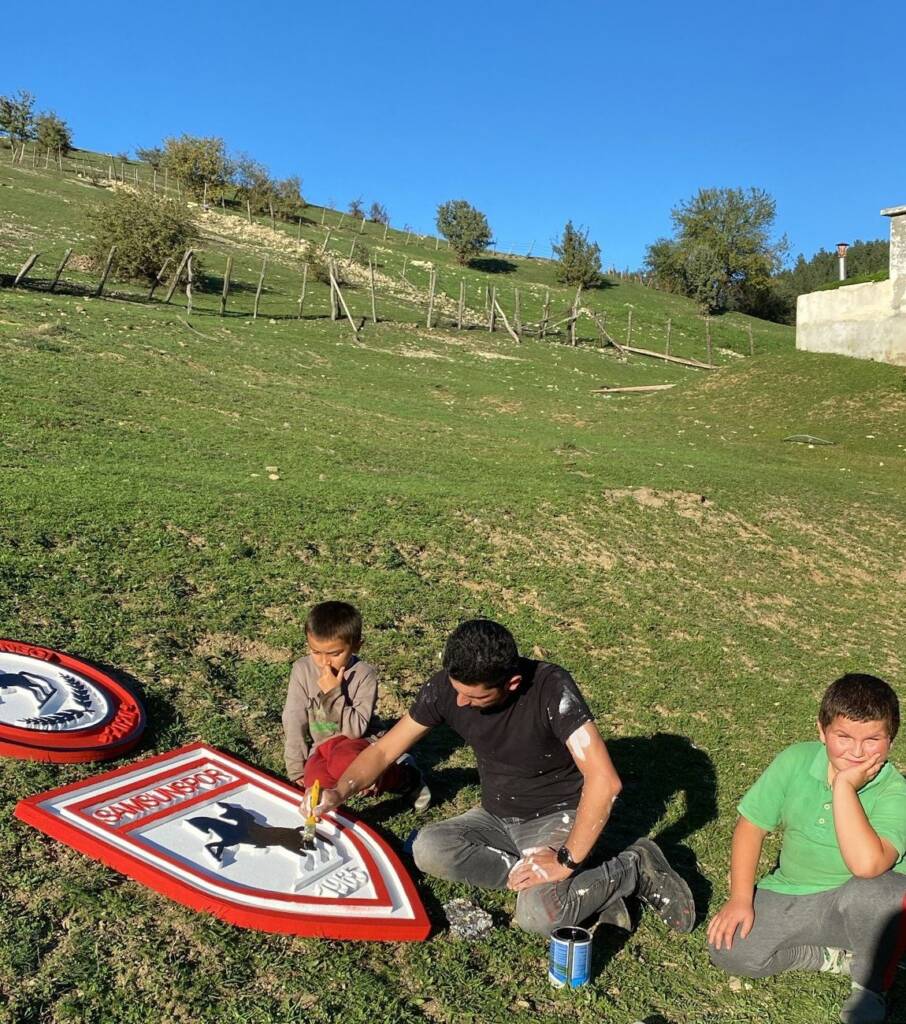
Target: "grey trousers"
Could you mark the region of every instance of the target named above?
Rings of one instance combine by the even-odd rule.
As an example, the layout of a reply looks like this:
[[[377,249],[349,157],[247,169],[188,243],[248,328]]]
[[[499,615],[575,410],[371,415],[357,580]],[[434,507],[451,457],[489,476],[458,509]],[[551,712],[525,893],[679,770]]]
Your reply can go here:
[[[506,889],[509,872],[520,858],[534,848],[552,847],[557,850],[569,835],[575,816],[575,810],[564,810],[536,819],[498,818],[479,806],[459,816],[426,826],[417,835],[412,850],[416,865],[427,874],[450,880],[467,882],[483,888]],[[623,852],[615,858],[593,867],[582,869],[572,876],[557,883],[542,883],[520,891],[517,896],[516,921],[522,929],[546,935],[559,926],[579,924],[605,908],[610,902],[634,892],[638,882],[638,858],[634,852]]]
[[[822,947],[836,947],[852,951],[851,977],[854,981],[876,992],[886,991],[892,983],[896,966],[906,946],[906,915],[903,908],[906,895],[906,875],[889,871],[874,878],[853,878],[838,888],[810,895],[787,895],[761,889],[756,890],[754,927],[746,939],[735,936],[730,950],[709,948],[712,963],[731,974],[757,978],[796,969],[818,971],[822,963]]]

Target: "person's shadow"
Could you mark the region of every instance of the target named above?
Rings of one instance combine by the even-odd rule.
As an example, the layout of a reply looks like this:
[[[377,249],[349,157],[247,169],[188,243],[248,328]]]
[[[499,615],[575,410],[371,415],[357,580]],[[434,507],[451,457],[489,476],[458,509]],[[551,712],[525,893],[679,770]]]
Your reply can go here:
[[[607,740],[608,750],[623,784],[623,789],[597,848],[607,855],[614,855],[635,840],[651,833],[677,794],[684,794],[685,808],[681,816],[652,836],[669,860],[689,884],[696,902],[697,919],[702,920],[706,915],[712,891],[711,883],[698,870],[696,857],[684,841],[717,817],[716,774],[710,757],[687,738],[676,734],[658,733],[648,737],[621,737]]]

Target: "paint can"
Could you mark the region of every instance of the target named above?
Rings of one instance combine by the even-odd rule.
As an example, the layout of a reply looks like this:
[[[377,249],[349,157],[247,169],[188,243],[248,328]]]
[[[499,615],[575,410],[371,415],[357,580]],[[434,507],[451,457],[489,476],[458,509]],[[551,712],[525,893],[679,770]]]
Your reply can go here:
[[[590,975],[592,935],[588,930],[577,927],[561,927],[551,932],[549,952],[549,981],[552,986],[558,988],[576,988],[588,983]]]

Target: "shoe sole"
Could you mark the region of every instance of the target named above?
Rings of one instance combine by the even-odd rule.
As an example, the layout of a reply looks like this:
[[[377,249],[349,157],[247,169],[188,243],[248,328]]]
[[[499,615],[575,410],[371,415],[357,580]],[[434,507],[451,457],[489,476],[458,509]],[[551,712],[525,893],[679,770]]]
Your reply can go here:
[[[672,901],[667,916],[652,906],[651,909],[672,929],[680,933],[689,933],[694,929],[696,917],[694,900],[691,890],[685,881],[668,862],[662,850],[650,839],[644,838],[636,841],[631,848],[639,852],[641,860],[644,856],[641,851],[645,851],[648,859],[648,866],[663,874],[667,874],[678,886],[684,898],[682,901]],[[644,898],[640,897],[644,904],[651,906]],[[683,904],[687,907],[684,913],[682,909]]]

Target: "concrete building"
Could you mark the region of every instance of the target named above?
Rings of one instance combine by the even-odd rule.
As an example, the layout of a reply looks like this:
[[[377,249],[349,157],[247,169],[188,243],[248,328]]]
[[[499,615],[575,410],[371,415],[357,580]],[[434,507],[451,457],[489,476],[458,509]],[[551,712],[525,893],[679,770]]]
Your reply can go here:
[[[843,286],[833,290],[815,292],[799,296],[797,303],[796,344],[798,349],[815,352],[834,353],[906,366],[906,205],[881,210],[881,214],[890,218],[890,262],[889,279],[885,281]]]

